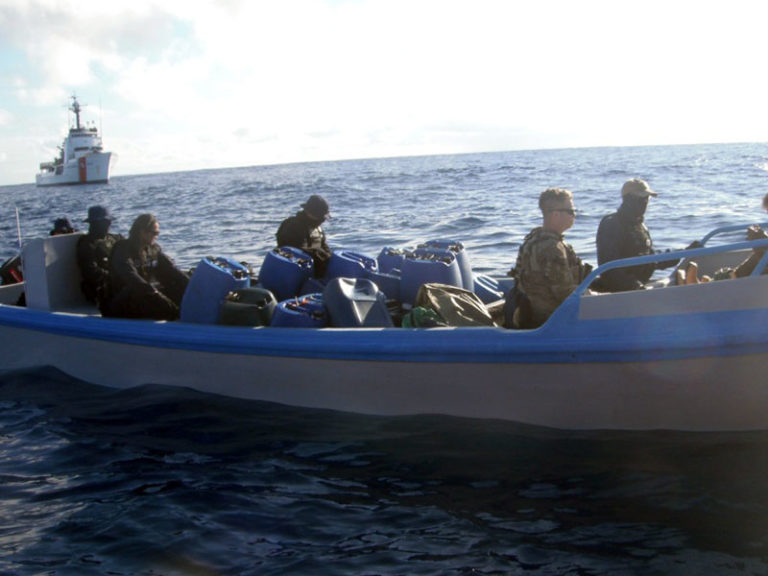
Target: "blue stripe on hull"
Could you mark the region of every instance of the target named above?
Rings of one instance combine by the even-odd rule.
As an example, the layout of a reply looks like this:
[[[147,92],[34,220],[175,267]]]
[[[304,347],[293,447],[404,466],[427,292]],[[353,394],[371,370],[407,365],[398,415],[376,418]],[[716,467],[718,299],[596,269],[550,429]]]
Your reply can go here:
[[[59,314],[2,306],[0,310],[0,324],[47,333],[143,346],[217,353],[265,356],[419,362],[473,363],[488,362],[505,364],[530,363],[635,362],[654,360],[768,353],[768,310],[716,312],[707,314],[652,317],[635,319],[578,321],[567,328],[560,324],[546,325],[539,330],[522,332],[495,328],[409,329],[293,329],[247,328],[110,319]]]

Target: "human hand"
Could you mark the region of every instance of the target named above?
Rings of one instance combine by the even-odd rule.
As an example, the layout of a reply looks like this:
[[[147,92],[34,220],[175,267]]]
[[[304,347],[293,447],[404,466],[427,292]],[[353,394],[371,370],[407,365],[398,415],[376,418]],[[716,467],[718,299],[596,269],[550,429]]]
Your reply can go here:
[[[760,226],[756,225],[752,225],[747,228],[746,239],[749,241],[755,240],[764,239],[768,238],[768,234]]]

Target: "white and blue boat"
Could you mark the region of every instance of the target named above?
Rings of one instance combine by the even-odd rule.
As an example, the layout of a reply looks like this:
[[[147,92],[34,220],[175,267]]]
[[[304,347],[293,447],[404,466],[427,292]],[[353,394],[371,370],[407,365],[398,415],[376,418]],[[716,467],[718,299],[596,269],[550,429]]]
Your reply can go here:
[[[741,261],[756,247],[768,246],[768,240],[723,242],[723,236],[747,226],[730,226],[707,235],[702,248],[612,262],[597,268],[540,329],[510,330],[499,327],[400,328],[390,327],[334,328],[299,327],[289,329],[103,318],[82,300],[74,254],[78,234],[40,238],[26,243],[23,253],[25,283],[0,287],[0,369],[7,371],[50,365],[86,382],[120,388],[154,384],[193,388],[205,392],[290,405],[377,415],[440,414],[471,418],[498,419],[561,429],[739,431],[768,429],[768,275],[762,275],[767,256],[749,277],[688,285],[675,285],[671,279],[661,279],[648,290],[610,294],[593,294],[587,287],[607,269],[676,258],[696,260],[702,275]],[[14,305],[25,290],[27,307]]]

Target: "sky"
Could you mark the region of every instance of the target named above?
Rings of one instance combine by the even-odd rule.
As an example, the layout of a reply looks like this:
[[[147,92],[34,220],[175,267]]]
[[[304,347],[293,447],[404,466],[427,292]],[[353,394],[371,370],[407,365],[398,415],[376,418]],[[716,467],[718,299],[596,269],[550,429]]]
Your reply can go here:
[[[765,31],[768,4],[752,0],[644,0],[463,0],[0,0],[0,185],[34,182],[39,163],[53,159],[69,125],[68,104],[73,93],[85,107],[83,117],[101,128],[105,148],[118,154],[113,176],[323,160],[566,147],[768,141],[768,66]]]

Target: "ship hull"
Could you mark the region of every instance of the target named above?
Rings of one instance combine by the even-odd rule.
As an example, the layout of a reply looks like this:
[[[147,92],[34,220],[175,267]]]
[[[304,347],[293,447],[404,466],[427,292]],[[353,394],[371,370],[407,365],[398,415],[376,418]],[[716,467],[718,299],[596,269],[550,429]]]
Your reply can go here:
[[[36,185],[41,186],[47,186],[80,184],[103,183],[108,182],[112,157],[112,152],[95,152],[56,166],[54,170],[40,172],[36,177]]]

